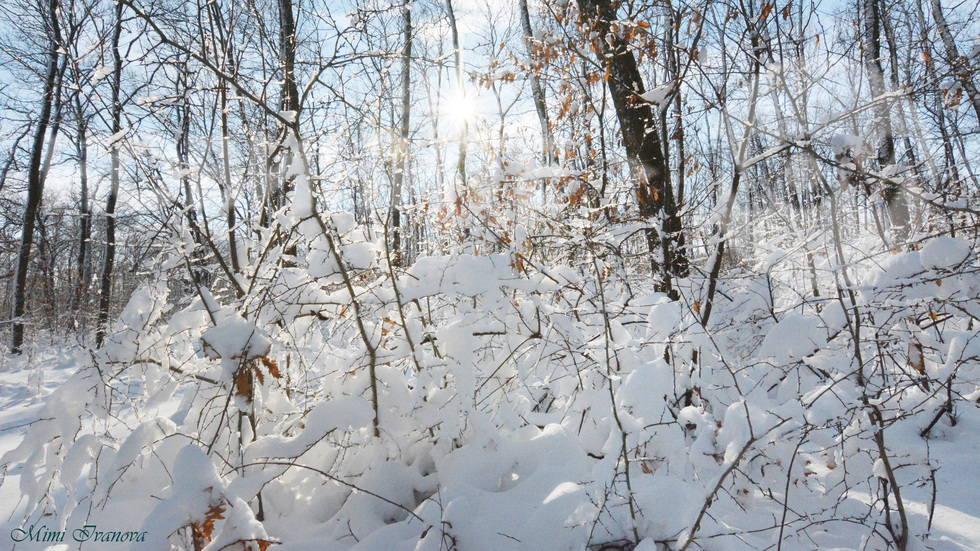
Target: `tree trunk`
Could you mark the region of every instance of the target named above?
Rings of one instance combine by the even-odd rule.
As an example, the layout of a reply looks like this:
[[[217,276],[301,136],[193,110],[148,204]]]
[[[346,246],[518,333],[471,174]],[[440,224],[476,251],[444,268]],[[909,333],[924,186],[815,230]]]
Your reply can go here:
[[[37,220],[38,248],[41,282],[41,294],[42,300],[41,311],[48,328],[55,327],[54,320],[57,314],[54,284],[55,261],[47,229],[47,214],[39,213]]]
[[[232,182],[230,153],[229,148],[230,137],[228,117],[228,96],[229,86],[227,81],[223,81],[218,91],[218,106],[221,140],[222,176],[218,181],[224,211],[231,267],[234,274],[240,273],[241,269],[236,233],[235,188]],[[220,51],[221,59],[220,70],[227,75],[237,76],[237,70],[234,58],[233,26],[226,25],[220,3],[209,3],[208,8],[212,26],[216,31],[217,42],[214,46],[215,51]],[[296,97],[295,77],[293,83],[287,94]],[[204,232],[210,236],[205,220]],[[293,41],[292,48],[296,49]],[[293,19],[290,13],[288,18]]]
[[[88,199],[87,134],[87,124],[79,95],[77,93],[74,98],[76,114],[76,131],[75,148],[78,161],[80,186],[79,223],[79,245],[77,259],[77,279],[72,299],[72,311],[78,311],[83,297],[87,294],[89,243],[91,232],[91,214]]]
[[[452,0],[446,0],[447,11],[450,25],[453,46],[455,54],[455,70],[456,74],[458,99],[462,102],[465,97],[464,75],[458,28],[454,10]],[[461,184],[465,184],[466,180],[466,164],[468,129],[468,123],[465,119],[462,123],[462,129],[460,138],[457,168],[457,173]]]
[[[280,37],[281,61],[283,69],[282,106],[284,110],[297,112],[298,118],[299,102],[299,95],[295,77],[296,36],[295,21],[293,10],[292,0],[279,0],[280,14]]]
[[[115,251],[115,210],[119,187],[120,158],[119,154],[122,106],[120,96],[122,65],[122,59],[119,48],[122,23],[122,2],[116,4],[114,26],[111,41],[111,48],[113,59],[113,79],[111,85],[111,123],[114,142],[110,146],[110,189],[106,204],[106,239],[104,260],[100,284],[100,299],[96,335],[96,347],[102,347],[107,332],[112,288]]]
[[[230,138],[228,129],[227,100],[227,87],[225,83],[220,90],[220,111],[222,146],[222,157],[224,182],[222,198],[225,205],[226,226],[230,252],[230,258],[233,271],[237,274],[241,271],[235,228],[237,224],[235,208],[235,195],[231,177],[229,142]],[[230,58],[230,47],[226,57]]]
[[[974,109],[980,125],[980,92],[974,84],[970,75],[968,60],[960,56],[951,31],[943,13],[940,0],[931,0],[932,14],[946,52],[946,58],[957,79],[963,87]]]
[[[527,0],[519,0],[519,8],[526,45],[531,66],[530,76],[533,102],[535,106],[542,132],[542,160],[547,166],[557,162],[553,135],[551,131],[546,101],[545,90],[540,79],[533,42],[533,31],[531,25]]]
[[[279,54],[283,80],[280,92],[280,102],[282,111],[293,113],[293,124],[298,124],[299,116],[299,93],[295,78],[296,36],[295,22],[292,0],[278,0],[280,26],[279,43],[280,49]],[[270,192],[271,212],[276,211],[284,205],[287,194],[293,189],[293,177],[284,179],[281,186]],[[292,154],[286,151],[285,160],[280,166],[289,167],[292,161]],[[280,139],[284,140],[292,130],[285,126],[280,129]]]
[[[184,213],[195,247],[191,254],[192,274],[195,283],[202,284],[204,275],[201,265],[203,255],[201,247],[203,241],[197,218],[193,191],[191,186],[189,156],[191,111],[189,94],[188,71],[187,64],[190,58],[186,58],[177,81],[176,95],[181,98],[177,111],[179,123],[179,128],[176,143],[176,150],[178,161],[180,178],[184,196],[183,205]]]
[[[578,0],[582,15],[590,20],[592,29],[597,33],[594,43],[597,51],[601,53],[608,77],[607,82],[621,128],[626,154],[632,169],[638,176],[637,194],[640,216],[647,220],[660,222],[659,231],[653,227],[647,230],[646,235],[651,257],[652,272],[663,277],[657,288],[676,299],[678,295],[673,283],[674,278],[687,275],[688,266],[681,224],[669,179],[668,168],[661,142],[657,119],[650,104],[640,98],[645,91],[635,57],[619,33],[611,32],[611,22],[617,20],[615,8],[611,0]]]
[[[879,0],[860,0],[865,25],[862,51],[872,99],[878,98],[886,93],[883,69],[881,63],[881,44],[880,37],[881,19]],[[881,191],[892,225],[892,235],[897,245],[905,241],[908,236],[910,218],[907,201],[904,192],[895,184],[887,184]],[[895,164],[895,151],[890,110],[888,103],[880,100],[873,109],[879,134],[877,157],[879,170]]]
[[[30,257],[37,217],[43,193],[44,181],[42,174],[42,160],[44,153],[44,143],[54,101],[59,65],[60,31],[57,17],[59,8],[59,0],[49,0],[47,19],[51,39],[41,109],[31,151],[31,156],[28,171],[28,195],[24,213],[22,232],[16,271],[14,293],[14,303],[11,353],[21,354],[24,338],[24,316],[26,309],[26,291]]]
[[[406,1],[403,10],[403,38],[404,42],[402,60],[402,98],[402,113],[399,139],[396,150],[389,211],[391,261],[394,266],[402,265],[401,246],[401,222],[400,211],[402,191],[405,173],[408,169],[409,161],[408,153],[411,109],[411,73],[412,43],[413,33],[410,1]]]

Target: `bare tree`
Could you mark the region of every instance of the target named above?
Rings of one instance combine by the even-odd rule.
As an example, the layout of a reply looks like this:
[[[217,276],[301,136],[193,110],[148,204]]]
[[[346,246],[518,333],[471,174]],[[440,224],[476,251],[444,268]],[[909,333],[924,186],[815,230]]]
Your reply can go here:
[[[542,161],[547,164],[552,164],[556,158],[556,153],[553,134],[547,108],[545,89],[539,74],[540,68],[536,62],[534,34],[531,24],[527,0],[519,0],[519,6],[522,28],[524,33],[525,43],[529,57],[532,96],[542,133]]]
[[[883,170],[895,164],[895,147],[890,108],[887,100],[882,97],[886,93],[884,73],[881,61],[881,5],[878,0],[860,0],[864,24],[864,31],[862,43],[862,55],[874,107],[875,121],[878,132],[877,158],[879,169]],[[908,235],[910,218],[905,194],[897,183],[891,180],[885,180],[881,192],[891,221],[893,237],[898,244],[904,242]]]
[[[28,196],[23,219],[21,242],[17,258],[13,316],[15,320],[12,331],[11,352],[17,354],[21,353],[24,340],[24,317],[26,310],[26,295],[27,279],[36,223],[44,189],[44,179],[42,169],[42,157],[44,153],[45,136],[47,132],[57,88],[61,39],[58,15],[60,4],[59,0],[49,0],[43,18],[49,39],[49,47],[40,114],[38,117],[28,170]]]
[[[400,211],[405,174],[410,165],[409,158],[409,140],[411,109],[411,71],[413,34],[412,21],[412,2],[408,0],[403,7],[403,40],[401,90],[401,117],[399,135],[399,139],[395,147],[394,169],[389,206],[389,234],[393,265],[398,266],[402,265],[401,242],[402,224]]]
[[[941,0],[930,0],[932,15],[946,52],[946,60],[957,80],[966,92],[980,124],[980,93],[973,81],[969,61],[960,54],[944,14]]]
[[[121,125],[123,106],[121,99],[122,73],[123,63],[119,45],[122,30],[123,12],[123,4],[119,1],[115,6],[113,26],[110,45],[112,58],[112,79],[110,83],[111,110],[110,165],[110,188],[106,203],[106,239],[103,266],[100,278],[100,296],[96,335],[96,347],[102,347],[107,331],[112,294],[113,273],[116,250],[116,208],[120,179],[120,158],[119,151],[123,140]]]
[[[686,276],[688,269],[688,261],[685,248],[685,239],[669,176],[669,170],[661,140],[661,127],[650,103],[641,97],[646,91],[635,57],[622,35],[613,28],[613,23],[618,20],[615,5],[608,0],[579,0],[579,6],[596,37],[594,43],[608,77],[607,82],[620,125],[627,157],[638,180],[636,190],[641,217],[660,226],[645,231],[650,254],[652,271],[662,277],[659,289],[677,299],[678,294],[673,282],[675,278]]]
[[[459,96],[458,100],[462,102],[466,95],[464,77],[464,70],[462,62],[462,50],[460,44],[460,40],[458,27],[452,0],[446,0],[446,6],[450,27],[454,52],[455,62],[456,84],[457,88],[456,92]],[[463,120],[461,134],[459,144],[459,149],[457,167],[457,175],[461,184],[465,185],[467,177],[466,161],[467,151],[468,129],[468,121]]]

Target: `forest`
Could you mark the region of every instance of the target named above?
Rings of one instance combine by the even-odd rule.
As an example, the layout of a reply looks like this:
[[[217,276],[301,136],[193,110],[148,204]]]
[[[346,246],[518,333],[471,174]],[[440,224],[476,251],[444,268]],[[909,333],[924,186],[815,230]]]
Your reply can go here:
[[[925,0],[7,0],[0,7],[0,334],[0,545],[17,550],[408,551],[980,550],[980,175],[980,28],[978,3]]]

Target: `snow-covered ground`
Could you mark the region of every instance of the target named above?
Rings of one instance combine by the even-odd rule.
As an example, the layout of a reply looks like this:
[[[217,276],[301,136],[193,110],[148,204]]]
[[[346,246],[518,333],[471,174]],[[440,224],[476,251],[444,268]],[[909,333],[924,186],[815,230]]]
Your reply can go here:
[[[104,349],[43,345],[0,364],[1,549],[275,549],[285,551],[596,551],[602,549],[691,550],[980,550],[980,329],[974,325],[980,279],[974,254],[958,240],[940,239],[914,251],[884,255],[853,269],[855,293],[846,301],[795,295],[796,271],[763,271],[724,281],[726,299],[708,326],[696,306],[622,284],[595,259],[593,272],[554,266],[533,274],[518,273],[505,255],[434,257],[420,260],[398,279],[364,279],[372,292],[312,284],[335,275],[336,265],[271,273],[278,302],[254,308],[206,307],[197,299],[172,301],[166,279],[141,287],[119,318]],[[355,241],[362,265],[377,261],[370,247]],[[296,305],[326,304],[315,318]],[[845,330],[860,312],[860,338]]]
[[[37,419],[45,399],[56,388],[64,383],[78,368],[70,354],[52,345],[27,357],[9,356],[0,357],[0,446],[0,455],[12,450],[23,440],[29,425]],[[0,518],[4,520],[0,533],[3,548],[12,548],[11,531],[22,526],[27,505],[20,487],[20,467],[14,467],[7,472],[0,487]]]
[[[980,413],[977,409],[963,408],[958,414],[956,428],[943,423],[938,435],[930,440],[930,454],[936,466],[935,489],[930,485],[910,486],[901,491],[913,523],[924,527],[932,513],[931,537],[925,542],[911,542],[910,549],[980,551],[980,437]],[[48,346],[28,358],[4,357],[0,378],[0,456],[17,446],[24,437],[28,424],[35,420],[46,396],[70,377],[76,366],[70,352]],[[23,516],[27,505],[19,486],[19,468],[7,472],[0,489],[0,513],[4,521],[0,530],[0,549],[60,549],[59,544],[22,542],[17,544],[11,540],[12,530],[24,527]],[[553,527],[547,523],[561,523],[565,519],[543,515],[535,519],[507,518],[522,511],[516,507],[508,507],[508,494],[479,505],[480,519],[495,534],[501,526],[521,527],[525,534],[542,533],[553,534]],[[67,544],[65,548],[90,550],[131,548],[135,550],[146,548],[140,543],[89,543]],[[317,530],[312,525],[297,539],[300,543],[288,546],[289,549],[316,549]],[[862,549],[861,542],[846,542],[847,537],[838,538],[841,549]],[[532,547],[516,546],[525,549],[551,549],[538,542]],[[561,490],[545,500],[561,500]],[[855,500],[869,502],[868,496],[854,495]],[[642,545],[637,550],[654,550],[654,546]],[[524,524],[529,520],[544,524],[540,526]],[[52,517],[50,528],[55,529],[57,520]],[[809,548],[805,541],[801,541],[798,548]],[[576,488],[571,485],[563,491],[574,492]],[[479,469],[479,464],[467,467]]]

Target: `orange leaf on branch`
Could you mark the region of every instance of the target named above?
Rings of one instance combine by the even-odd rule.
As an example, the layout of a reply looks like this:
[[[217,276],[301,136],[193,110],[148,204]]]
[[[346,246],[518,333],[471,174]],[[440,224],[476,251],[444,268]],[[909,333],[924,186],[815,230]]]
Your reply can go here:
[[[225,510],[224,506],[219,504],[210,507],[206,513],[204,519],[200,522],[191,523],[191,528],[195,546],[198,549],[202,548],[211,541],[214,528],[214,524],[216,520],[220,520],[225,518],[223,514]]]

